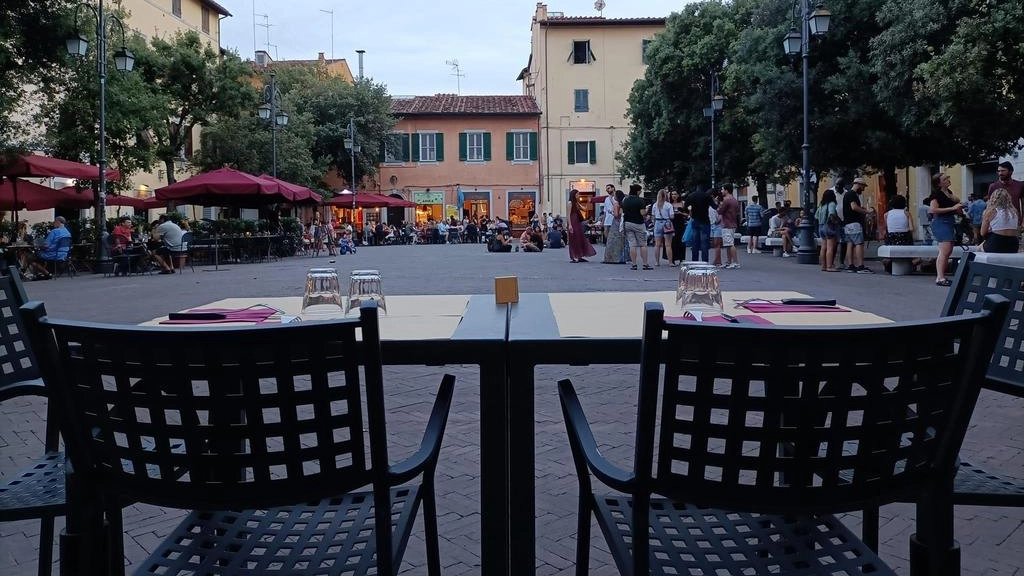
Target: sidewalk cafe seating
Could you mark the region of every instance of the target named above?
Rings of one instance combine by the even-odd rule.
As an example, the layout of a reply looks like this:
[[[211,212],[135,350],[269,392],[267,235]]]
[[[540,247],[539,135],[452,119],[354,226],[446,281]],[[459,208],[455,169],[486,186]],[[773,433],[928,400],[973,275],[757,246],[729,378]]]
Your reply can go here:
[[[40,519],[38,574],[43,576],[51,573],[54,536],[54,518],[65,513],[64,454],[59,451],[59,434],[54,403],[48,402],[42,455],[22,470],[8,477],[0,486],[0,522],[34,519]],[[6,275],[0,277],[0,381],[0,402],[31,396],[46,397],[47,393],[39,372],[38,364],[26,337],[18,310],[27,299],[16,267],[8,267]]]
[[[649,303],[645,307],[633,470],[621,470],[602,456],[571,381],[560,381],[559,394],[579,483],[577,575],[588,574],[590,515],[594,513],[621,574],[894,574],[873,551],[831,514],[927,495],[951,480],[956,471],[956,460],[1008,302],[999,296],[990,296],[981,313],[925,321],[855,327],[773,327],[666,320],[661,304]],[[592,490],[591,474],[618,494],[602,495]]]
[[[71,515],[91,516],[90,506],[99,506],[108,517],[119,514],[119,502],[128,499],[152,505],[193,510],[148,559],[137,565],[140,574],[397,574],[421,504],[429,575],[440,575],[434,475],[454,388],[454,376],[444,376],[417,452],[399,464],[389,464],[379,327],[375,302],[364,303],[357,319],[238,328],[131,327],[49,319],[41,302],[31,302],[22,307],[23,320],[41,359],[44,380],[56,399],[59,422],[77,479],[68,482],[86,495],[68,502],[68,536],[95,539],[95,528],[75,535]],[[122,573],[123,561],[106,571],[63,556],[71,565],[68,573]],[[123,533],[111,533],[110,558],[123,558]]]
[[[71,258],[72,239],[69,235],[58,239],[56,247],[56,258],[52,260],[40,257],[40,259],[49,272],[52,268],[51,274],[55,278],[59,276],[61,267],[63,267],[64,274],[71,276],[77,275],[77,270]]]

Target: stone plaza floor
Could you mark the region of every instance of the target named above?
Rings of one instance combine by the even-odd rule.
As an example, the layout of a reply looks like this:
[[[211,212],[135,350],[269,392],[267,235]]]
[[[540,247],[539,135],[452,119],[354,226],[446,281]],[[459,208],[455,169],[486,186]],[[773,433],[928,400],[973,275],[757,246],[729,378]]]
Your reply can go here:
[[[44,300],[52,317],[134,324],[177,310],[195,307],[226,297],[300,296],[308,267],[336,266],[343,277],[353,268],[375,268],[382,272],[385,294],[490,294],[495,276],[518,275],[520,292],[605,292],[674,290],[677,269],[665,265],[652,271],[630,271],[627,266],[599,264],[602,246],[590,263],[570,264],[565,249],[535,253],[490,254],[480,245],[420,246],[361,247],[356,255],[288,258],[264,264],[226,264],[217,272],[206,266],[168,276],[105,277],[89,275],[25,284],[30,299]],[[574,380],[602,450],[614,463],[630,466],[638,371],[636,366],[563,366],[538,369],[536,397],[537,574],[573,575],[576,525],[576,480],[554,384],[566,376]],[[384,370],[393,461],[414,452],[442,373],[451,372],[458,377],[455,399],[438,467],[438,508],[443,574],[480,574],[479,405],[478,372],[475,366],[439,367],[389,367]],[[723,290],[792,290],[818,297],[836,298],[841,304],[897,320],[932,318],[939,314],[948,289],[934,286],[932,275],[893,277],[883,273],[879,262],[868,262],[875,275],[821,273],[819,268],[768,255],[749,255],[741,248],[741,269],[720,271]],[[1024,575],[1024,508],[957,507],[956,535],[962,547],[964,575]],[[983,391],[963,449],[965,458],[980,466],[1024,479],[1024,400]],[[45,404],[33,401],[12,401],[0,405],[0,478],[12,473],[41,451]],[[168,534],[183,515],[178,511],[139,505],[124,509],[127,562],[138,562]],[[18,576],[36,574],[39,522],[26,521],[0,524],[0,575]],[[902,574],[908,572],[908,539],[914,528],[914,507],[909,505],[892,505],[882,508],[881,557]],[[617,574],[596,523],[592,532],[591,575]],[[416,527],[402,569],[406,574],[426,574],[422,526]],[[851,513],[844,520],[859,533],[859,517]],[[602,309],[594,309],[594,322],[601,322]],[[606,306],[617,305],[611,296]]]

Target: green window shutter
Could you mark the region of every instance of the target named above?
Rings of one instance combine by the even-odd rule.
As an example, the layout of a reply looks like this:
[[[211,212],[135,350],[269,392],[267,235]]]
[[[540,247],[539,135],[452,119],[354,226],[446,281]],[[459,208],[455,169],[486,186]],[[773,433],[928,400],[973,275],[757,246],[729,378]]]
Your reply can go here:
[[[512,132],[506,132],[506,160],[512,162],[514,159],[515,134]]]
[[[468,157],[468,134],[464,132],[459,132],[459,161],[466,161]]]
[[[407,162],[411,159],[410,152],[410,135],[406,134],[402,134],[400,139],[402,148],[401,153],[401,159],[403,162]]]
[[[412,161],[417,163],[420,159],[420,138],[418,133],[411,134]]]
[[[597,160],[596,159],[596,141],[589,141],[589,164],[596,164]]]
[[[483,134],[483,149],[484,161],[491,161],[492,157],[491,140],[491,134],[487,132]]]
[[[444,160],[444,142],[443,133],[437,133],[435,137],[436,155],[436,160],[440,162]]]
[[[538,157],[538,134],[535,132],[529,132],[529,159],[532,161],[536,161]]]
[[[569,140],[568,145],[568,165],[572,165],[576,163],[575,150],[575,142]]]

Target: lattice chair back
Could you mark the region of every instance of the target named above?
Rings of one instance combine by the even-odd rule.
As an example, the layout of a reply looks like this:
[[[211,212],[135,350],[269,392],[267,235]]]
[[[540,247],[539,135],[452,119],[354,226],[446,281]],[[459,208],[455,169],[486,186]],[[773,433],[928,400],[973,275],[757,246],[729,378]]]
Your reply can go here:
[[[72,238],[69,236],[65,236],[57,239],[56,250],[56,261],[64,261],[68,260],[70,251],[72,247]]]
[[[17,269],[12,266],[7,269],[6,275],[0,276],[0,391],[6,390],[15,384],[40,378],[40,372],[21,319],[19,308],[28,300]],[[15,393],[1,392],[0,399],[9,397]]]
[[[986,387],[1019,397],[1024,397],[1024,268],[997,265],[973,261],[975,254],[969,253],[961,262],[952,288],[949,292],[943,311],[944,315],[949,316],[982,310],[986,295],[994,294],[1007,298],[1010,302],[1010,308],[998,339],[992,359],[988,367]]]
[[[48,385],[56,388],[62,401],[60,411],[70,458],[91,485],[120,498],[158,505],[195,509],[256,509],[322,499],[373,483],[375,493],[382,493],[388,468],[377,314],[372,302],[363,307],[359,319],[257,327],[200,329],[104,325],[48,319],[41,303],[30,303],[22,309],[32,340],[46,362],[42,369]],[[363,405],[366,401],[368,438],[364,438]],[[360,364],[365,368],[365,399],[360,382]],[[368,459],[367,440],[374,465]]]
[[[664,320],[658,304],[647,304],[635,475],[649,491],[694,504],[759,512],[791,513],[854,510],[867,502],[890,501],[955,473],[955,460],[976,400],[984,369],[1008,303],[995,297],[983,313],[929,321],[857,327],[819,328],[705,324]],[[660,428],[652,477],[660,343],[662,330],[667,331]]]

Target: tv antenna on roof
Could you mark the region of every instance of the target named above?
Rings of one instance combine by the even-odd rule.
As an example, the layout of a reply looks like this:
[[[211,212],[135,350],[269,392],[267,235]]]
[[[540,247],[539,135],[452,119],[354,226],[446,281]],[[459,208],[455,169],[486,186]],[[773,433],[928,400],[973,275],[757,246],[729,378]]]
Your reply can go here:
[[[461,77],[466,76],[461,71],[460,65],[458,59],[445,60],[445,64],[451,66],[454,71],[450,74],[457,77],[457,94],[461,96]]]
[[[606,4],[604,0],[596,0],[594,4],[594,8],[598,11],[600,16],[603,17],[603,11],[606,6]]]

